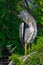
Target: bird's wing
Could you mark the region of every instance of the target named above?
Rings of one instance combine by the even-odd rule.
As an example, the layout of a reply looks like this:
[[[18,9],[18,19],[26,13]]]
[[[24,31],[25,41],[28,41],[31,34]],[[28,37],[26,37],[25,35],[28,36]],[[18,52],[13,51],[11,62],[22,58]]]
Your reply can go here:
[[[24,28],[23,30],[24,24],[24,23],[23,21],[20,25],[19,32],[19,37],[22,44],[23,42],[23,34]]]
[[[34,33],[32,39],[32,43],[37,35],[37,26],[35,20],[33,20],[33,24],[32,24],[34,29]]]
[[[34,33],[34,29],[32,28],[28,28],[27,30],[26,28],[25,35],[25,42],[27,43],[31,43],[31,39]]]
[[[35,19],[29,14],[29,21],[31,22],[34,29],[34,32],[32,37],[31,42],[33,42],[37,34],[37,27]]]

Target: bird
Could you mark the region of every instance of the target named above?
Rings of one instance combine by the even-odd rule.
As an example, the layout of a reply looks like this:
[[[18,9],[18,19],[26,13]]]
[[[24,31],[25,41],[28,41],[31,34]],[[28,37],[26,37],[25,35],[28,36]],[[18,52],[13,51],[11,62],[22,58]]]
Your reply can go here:
[[[37,34],[37,27],[36,22],[32,15],[26,10],[22,10],[24,11],[21,11],[18,15],[19,18],[23,20],[23,21],[24,22],[20,23],[19,32],[19,36],[21,43],[25,45],[25,55],[27,55],[27,45],[32,44],[33,43],[35,38]]]

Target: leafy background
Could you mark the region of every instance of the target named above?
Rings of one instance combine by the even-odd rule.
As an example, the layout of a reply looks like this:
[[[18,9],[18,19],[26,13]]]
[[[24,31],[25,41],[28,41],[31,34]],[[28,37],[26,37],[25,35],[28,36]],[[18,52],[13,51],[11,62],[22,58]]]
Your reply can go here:
[[[14,52],[11,57],[12,60],[14,60],[18,58],[18,54],[19,56],[24,55],[24,49],[20,46],[22,46],[19,39],[19,26],[22,21],[23,20],[20,20],[17,16],[18,11],[20,11],[24,9],[19,5],[22,4],[23,1],[21,0],[0,0],[0,49],[2,48],[3,44],[5,46],[12,44],[13,44],[18,47],[16,49]],[[34,43],[32,45],[31,52],[37,51],[35,52],[38,52],[34,55],[29,58],[31,59],[29,59],[24,63],[22,60],[23,63],[21,64],[21,60],[20,62],[19,59],[16,61],[14,61],[16,65],[24,65],[23,64],[25,65],[26,64],[28,63],[28,65],[43,65],[43,0],[34,0],[33,4],[38,4],[39,6],[33,9],[31,8],[33,7],[29,7],[32,12],[33,17],[36,19],[37,23],[38,33],[36,38],[35,39]],[[2,56],[1,51],[1,49],[0,51],[0,58]],[[15,54],[16,54],[16,55],[15,56]],[[14,58],[13,59],[13,57],[14,57]],[[33,62],[33,60],[34,60],[34,61]],[[16,64],[16,63],[17,63],[18,64]]]

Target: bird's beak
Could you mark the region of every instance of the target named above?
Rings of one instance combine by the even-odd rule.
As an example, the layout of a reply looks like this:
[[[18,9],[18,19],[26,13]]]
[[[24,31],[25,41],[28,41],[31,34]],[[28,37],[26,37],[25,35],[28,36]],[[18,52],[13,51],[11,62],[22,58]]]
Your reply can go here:
[[[23,18],[24,23],[25,21],[25,19]]]
[[[25,19],[22,20],[26,23],[28,21]]]

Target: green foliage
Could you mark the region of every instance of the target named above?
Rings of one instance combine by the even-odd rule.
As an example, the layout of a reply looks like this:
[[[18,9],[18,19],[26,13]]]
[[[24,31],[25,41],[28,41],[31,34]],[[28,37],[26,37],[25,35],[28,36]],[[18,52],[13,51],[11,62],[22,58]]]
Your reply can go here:
[[[37,51],[36,54],[30,56],[30,57],[26,62],[26,64],[31,65],[43,65],[43,52],[42,52],[43,49],[41,49],[41,51]]]
[[[12,59],[13,63],[16,65],[25,65],[25,64],[21,59],[20,61],[19,55],[15,54],[14,54],[9,58]]]
[[[4,1],[1,0],[0,3],[0,50],[4,44],[6,46],[12,44],[13,44],[17,46],[19,46],[19,26],[22,21],[17,17],[17,11],[16,13],[17,8],[16,3],[18,3],[14,0],[7,0],[9,1],[5,0],[6,1],[2,0]],[[1,53],[1,49],[0,52]],[[2,54],[0,54],[0,55],[1,55]]]
[[[34,9],[33,10],[33,15],[36,15],[36,20],[42,24],[43,26],[43,0],[39,1],[41,0],[36,1],[38,0],[34,0],[34,2],[32,3],[39,5]]]

